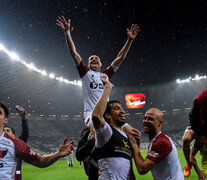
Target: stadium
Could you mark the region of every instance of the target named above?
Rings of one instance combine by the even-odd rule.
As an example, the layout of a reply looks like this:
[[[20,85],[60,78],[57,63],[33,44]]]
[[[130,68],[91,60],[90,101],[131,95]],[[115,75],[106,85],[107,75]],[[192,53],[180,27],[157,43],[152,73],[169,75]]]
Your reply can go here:
[[[107,30],[103,28],[107,23],[105,15],[116,6],[117,2],[104,2],[97,5],[101,12],[92,12],[95,5],[91,3],[86,4],[76,1],[64,1],[61,5],[55,1],[51,3],[51,7],[47,7],[46,2],[40,4],[36,1],[29,3],[22,2],[25,9],[21,12],[21,6],[16,2],[9,3],[5,1],[0,9],[4,18],[0,18],[0,23],[3,27],[0,31],[0,101],[8,106],[10,112],[9,119],[9,125],[15,128],[17,134],[21,134],[21,126],[20,117],[14,106],[19,105],[25,108],[27,112],[29,127],[29,135],[28,144],[32,151],[42,154],[56,152],[64,137],[73,137],[75,141],[75,150],[84,127],[83,118],[83,101],[82,84],[72,59],[69,55],[63,33],[55,25],[55,19],[63,13],[67,18],[71,15],[74,23],[74,39],[79,50],[83,55],[86,64],[87,58],[94,50],[103,58],[104,65],[103,69],[109,65],[122,45],[126,38],[121,30],[135,21],[141,22],[141,31],[131,49],[125,61],[111,80],[114,85],[110,98],[120,100],[126,112],[127,123],[140,130],[142,137],[141,149],[147,149],[148,143],[148,136],[144,134],[142,121],[145,113],[149,108],[158,107],[164,114],[164,123],[162,131],[170,137],[178,149],[182,149],[182,138],[189,121],[189,114],[192,103],[197,94],[206,88],[207,83],[206,74],[207,65],[206,60],[206,42],[205,42],[207,27],[203,20],[204,16],[200,11],[199,3],[190,2],[189,6],[182,10],[185,5],[175,0],[174,4],[160,2],[159,7],[152,3],[137,2],[133,1],[132,3],[124,1],[119,4],[119,8],[125,12],[121,15],[123,22],[112,16],[119,17],[119,11],[115,9],[113,14],[107,16],[112,19]],[[87,179],[83,167],[79,168],[79,162],[74,158],[74,169],[68,169],[66,159],[62,159],[47,169],[38,169],[24,163],[22,168],[23,178],[27,180],[46,179]],[[168,20],[175,20],[178,16],[182,19],[172,23],[180,23],[179,32],[172,33],[177,30],[173,26],[169,33],[158,33],[159,29],[166,30],[170,26]],[[93,21],[101,27],[92,26],[93,22],[88,22],[90,26],[85,29],[89,32],[84,32],[82,22],[90,19],[96,13],[100,15],[98,20]],[[127,95],[137,95],[139,92],[144,96],[140,99],[130,100],[139,106],[143,102],[141,108],[135,106],[129,107]],[[107,34],[114,33],[111,27],[114,22],[118,22],[116,26],[118,33],[117,38]],[[144,179],[152,179],[151,172],[141,177],[134,166],[136,177]],[[154,18],[137,12],[141,5],[145,8],[140,12],[149,11]],[[188,34],[192,35],[195,27],[202,24],[197,35],[190,38]],[[184,167],[185,161],[182,152],[178,150],[181,166]],[[168,19],[162,20],[163,15],[156,13],[168,8],[169,14],[164,12]],[[8,17],[8,21],[18,21],[18,23],[9,23],[4,19],[9,13],[9,8],[14,12]],[[38,19],[46,13],[49,17],[45,18],[51,28],[47,27],[47,23]],[[149,22],[156,21],[160,21],[160,25],[155,24],[151,33]],[[197,179],[196,173],[193,169],[189,179]],[[23,19],[25,18],[25,25],[16,17],[17,13]],[[177,8],[177,16],[172,15],[175,7]],[[188,30],[181,30],[182,25],[188,27]],[[78,22],[78,15],[84,18]],[[183,19],[187,14],[192,18]],[[57,6],[57,11],[49,12]],[[199,166],[201,157],[197,155]],[[34,6],[40,6],[40,12]],[[29,18],[37,21],[29,22]],[[103,40],[103,36],[111,41]],[[23,16],[28,13],[30,17]],[[169,37],[172,45],[168,42]],[[108,6],[109,10],[103,8]],[[66,4],[71,3],[71,7]],[[191,12],[196,12],[192,16]],[[131,9],[132,14],[128,12]],[[36,17],[32,16],[37,13]],[[124,11],[124,7],[128,10]],[[102,34],[99,38],[98,34]],[[179,51],[183,46],[183,50]]]

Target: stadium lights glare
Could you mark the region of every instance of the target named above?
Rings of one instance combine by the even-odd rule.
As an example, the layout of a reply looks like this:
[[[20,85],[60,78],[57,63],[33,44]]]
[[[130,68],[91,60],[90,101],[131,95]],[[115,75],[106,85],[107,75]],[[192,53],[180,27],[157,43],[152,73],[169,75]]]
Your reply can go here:
[[[45,70],[42,70],[41,73],[42,75],[47,76],[47,74]]]
[[[49,77],[52,79],[56,78],[55,77],[55,75],[51,73],[50,72]]]
[[[13,60],[15,60],[29,69],[37,72],[44,76],[51,78],[49,79],[54,79],[67,84],[70,84],[78,86],[82,86],[82,82],[80,81],[75,81],[77,80],[71,81],[69,81],[69,80],[62,77],[57,77],[52,73],[47,73],[47,71],[45,70],[40,69],[36,67],[33,63],[28,63],[20,58],[16,53],[12,52],[11,52],[5,48],[3,44],[0,43],[0,51],[1,51],[7,55]]]
[[[176,82],[179,83],[177,84],[184,83],[197,80],[206,79],[206,75],[204,76],[195,75],[195,77],[194,78],[188,77],[190,78],[184,79],[183,80],[177,79]]]

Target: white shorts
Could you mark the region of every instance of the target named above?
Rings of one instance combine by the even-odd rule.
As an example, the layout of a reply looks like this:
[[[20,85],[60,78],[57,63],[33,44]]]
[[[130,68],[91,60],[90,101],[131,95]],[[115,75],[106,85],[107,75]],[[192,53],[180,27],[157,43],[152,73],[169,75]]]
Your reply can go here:
[[[84,122],[85,126],[89,127],[92,122],[92,112],[89,112],[85,114],[84,117]]]
[[[185,132],[190,132],[194,133],[194,132],[191,127],[192,126],[187,126],[187,129],[186,127]]]

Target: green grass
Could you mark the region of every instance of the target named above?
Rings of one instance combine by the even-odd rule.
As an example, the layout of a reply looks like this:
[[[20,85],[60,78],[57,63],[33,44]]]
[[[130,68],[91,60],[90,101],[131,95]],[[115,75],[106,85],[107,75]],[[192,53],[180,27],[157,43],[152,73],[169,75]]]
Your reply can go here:
[[[26,180],[86,180],[88,179],[84,172],[83,163],[80,169],[79,164],[79,163],[74,157],[74,166],[73,168],[69,168],[66,159],[57,161],[56,163],[51,166],[47,168],[40,169],[26,163],[23,163],[22,172],[23,170],[23,179]],[[145,175],[140,176],[137,171],[135,165],[134,166],[134,170],[136,177],[136,179],[149,180],[153,179],[151,174],[150,172]],[[185,161],[183,154],[181,150],[178,150],[178,153],[179,159],[181,163],[182,168],[184,167],[186,162]],[[184,179],[189,180],[193,180],[198,179],[196,173],[194,169],[192,169],[190,177]],[[200,154],[197,154],[197,160],[200,168],[201,157]],[[142,156],[146,156],[146,152],[142,152]]]

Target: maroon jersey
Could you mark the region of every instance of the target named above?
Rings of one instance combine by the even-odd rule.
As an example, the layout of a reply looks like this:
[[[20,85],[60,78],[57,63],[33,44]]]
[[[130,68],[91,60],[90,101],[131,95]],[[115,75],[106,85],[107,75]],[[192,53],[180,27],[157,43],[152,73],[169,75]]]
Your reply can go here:
[[[33,153],[27,145],[26,143],[21,140],[17,138],[14,138],[10,136],[6,133],[3,133],[1,137],[0,135],[0,176],[2,180],[14,180],[14,176],[16,168],[16,160],[14,159],[18,158],[27,162],[30,163],[34,161],[38,158],[38,154]]]

